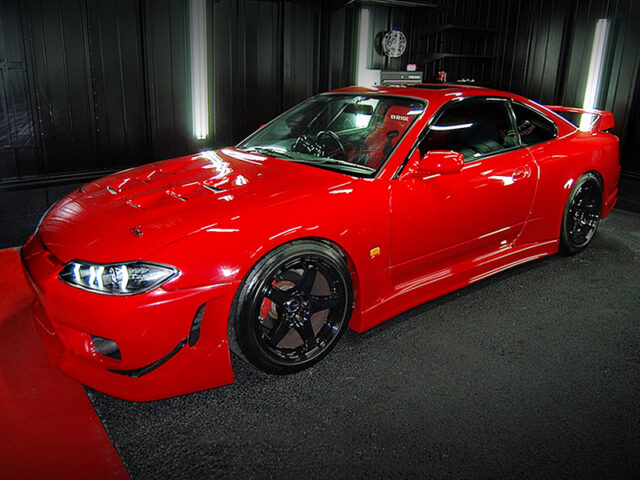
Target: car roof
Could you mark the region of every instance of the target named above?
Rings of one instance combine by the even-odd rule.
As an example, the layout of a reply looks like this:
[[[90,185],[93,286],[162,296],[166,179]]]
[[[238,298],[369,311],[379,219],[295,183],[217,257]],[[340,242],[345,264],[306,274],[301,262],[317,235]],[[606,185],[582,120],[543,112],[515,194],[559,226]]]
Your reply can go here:
[[[367,94],[390,95],[424,99],[429,101],[431,105],[439,105],[447,102],[455,97],[487,96],[513,98],[521,101],[526,99],[517,95],[489,88],[468,85],[450,84],[434,84],[423,83],[419,84],[379,85],[372,87],[363,87],[355,86],[337,89],[328,93],[342,93]]]
[[[559,136],[576,131],[576,127],[564,118],[548,108],[522,96],[500,90],[477,86],[454,84],[428,83],[418,84],[380,85],[369,87],[352,86],[333,90],[326,93],[348,93],[365,95],[370,94],[399,96],[403,97],[423,99],[428,101],[428,107],[431,112],[435,111],[454,98],[483,97],[496,97],[509,98],[525,104],[550,118],[560,127]]]

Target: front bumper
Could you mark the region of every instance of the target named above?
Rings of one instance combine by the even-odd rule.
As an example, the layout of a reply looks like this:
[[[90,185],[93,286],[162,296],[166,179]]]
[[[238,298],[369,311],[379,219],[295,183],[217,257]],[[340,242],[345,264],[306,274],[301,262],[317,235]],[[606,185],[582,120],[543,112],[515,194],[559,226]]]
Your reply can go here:
[[[103,295],[82,290],[68,285],[57,278],[63,265],[43,246],[36,234],[26,243],[21,252],[24,268],[37,299],[33,307],[35,324],[52,360],[61,370],[82,383],[102,392],[127,400],[146,401],[169,397],[229,384],[233,379],[227,336],[228,314],[237,285],[230,284],[175,290],[156,289],[144,294],[123,297]],[[96,351],[92,338],[97,336],[117,342],[120,359],[102,355]],[[193,322],[200,308],[200,327],[196,342],[192,330]]]

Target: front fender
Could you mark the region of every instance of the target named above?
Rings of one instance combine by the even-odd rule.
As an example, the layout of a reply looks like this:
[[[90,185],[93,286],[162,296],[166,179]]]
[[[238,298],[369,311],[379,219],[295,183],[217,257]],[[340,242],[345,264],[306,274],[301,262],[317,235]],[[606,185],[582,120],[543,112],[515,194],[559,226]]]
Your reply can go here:
[[[361,309],[376,303],[389,287],[388,271],[389,259],[389,221],[388,192],[381,183],[373,181],[363,181],[353,188],[343,188],[338,191],[328,191],[306,198],[304,202],[293,202],[270,209],[246,213],[228,221],[196,232],[170,244],[151,255],[149,260],[172,265],[180,269],[180,275],[163,286],[167,289],[192,288],[199,286],[239,283],[253,266],[266,254],[279,246],[298,239],[313,238],[325,240],[339,247],[349,259],[351,269],[356,272],[358,278],[368,278],[367,287],[355,283]]]

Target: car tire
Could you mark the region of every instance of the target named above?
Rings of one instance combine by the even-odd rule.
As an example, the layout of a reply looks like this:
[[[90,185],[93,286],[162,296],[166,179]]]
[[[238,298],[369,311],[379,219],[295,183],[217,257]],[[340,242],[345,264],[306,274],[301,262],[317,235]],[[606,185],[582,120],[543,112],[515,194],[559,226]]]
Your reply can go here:
[[[600,180],[595,174],[589,172],[580,177],[573,186],[565,207],[563,215],[560,240],[561,251],[565,254],[572,255],[583,251],[591,241],[596,232],[600,220],[602,205],[602,188]]]
[[[245,277],[236,294],[230,314],[230,340],[233,350],[260,370],[276,374],[291,374],[312,366],[328,354],[334,347],[346,329],[351,315],[353,299],[351,276],[343,255],[337,250],[321,242],[310,240],[302,240],[289,243],[275,249],[258,262]]]

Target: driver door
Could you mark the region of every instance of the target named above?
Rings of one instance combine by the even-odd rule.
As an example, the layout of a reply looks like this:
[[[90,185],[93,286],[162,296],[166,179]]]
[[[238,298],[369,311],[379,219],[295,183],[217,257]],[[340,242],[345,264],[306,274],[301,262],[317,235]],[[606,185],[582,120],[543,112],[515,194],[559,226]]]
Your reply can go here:
[[[466,268],[467,262],[514,244],[528,217],[537,183],[538,167],[526,148],[521,147],[509,105],[502,99],[468,99],[453,102],[430,128],[415,154],[421,156],[430,150],[453,150],[461,152],[465,157],[465,163],[461,171],[453,174],[437,174],[422,176],[401,175],[392,181],[391,220],[391,274],[395,284],[438,273],[448,276]]]

